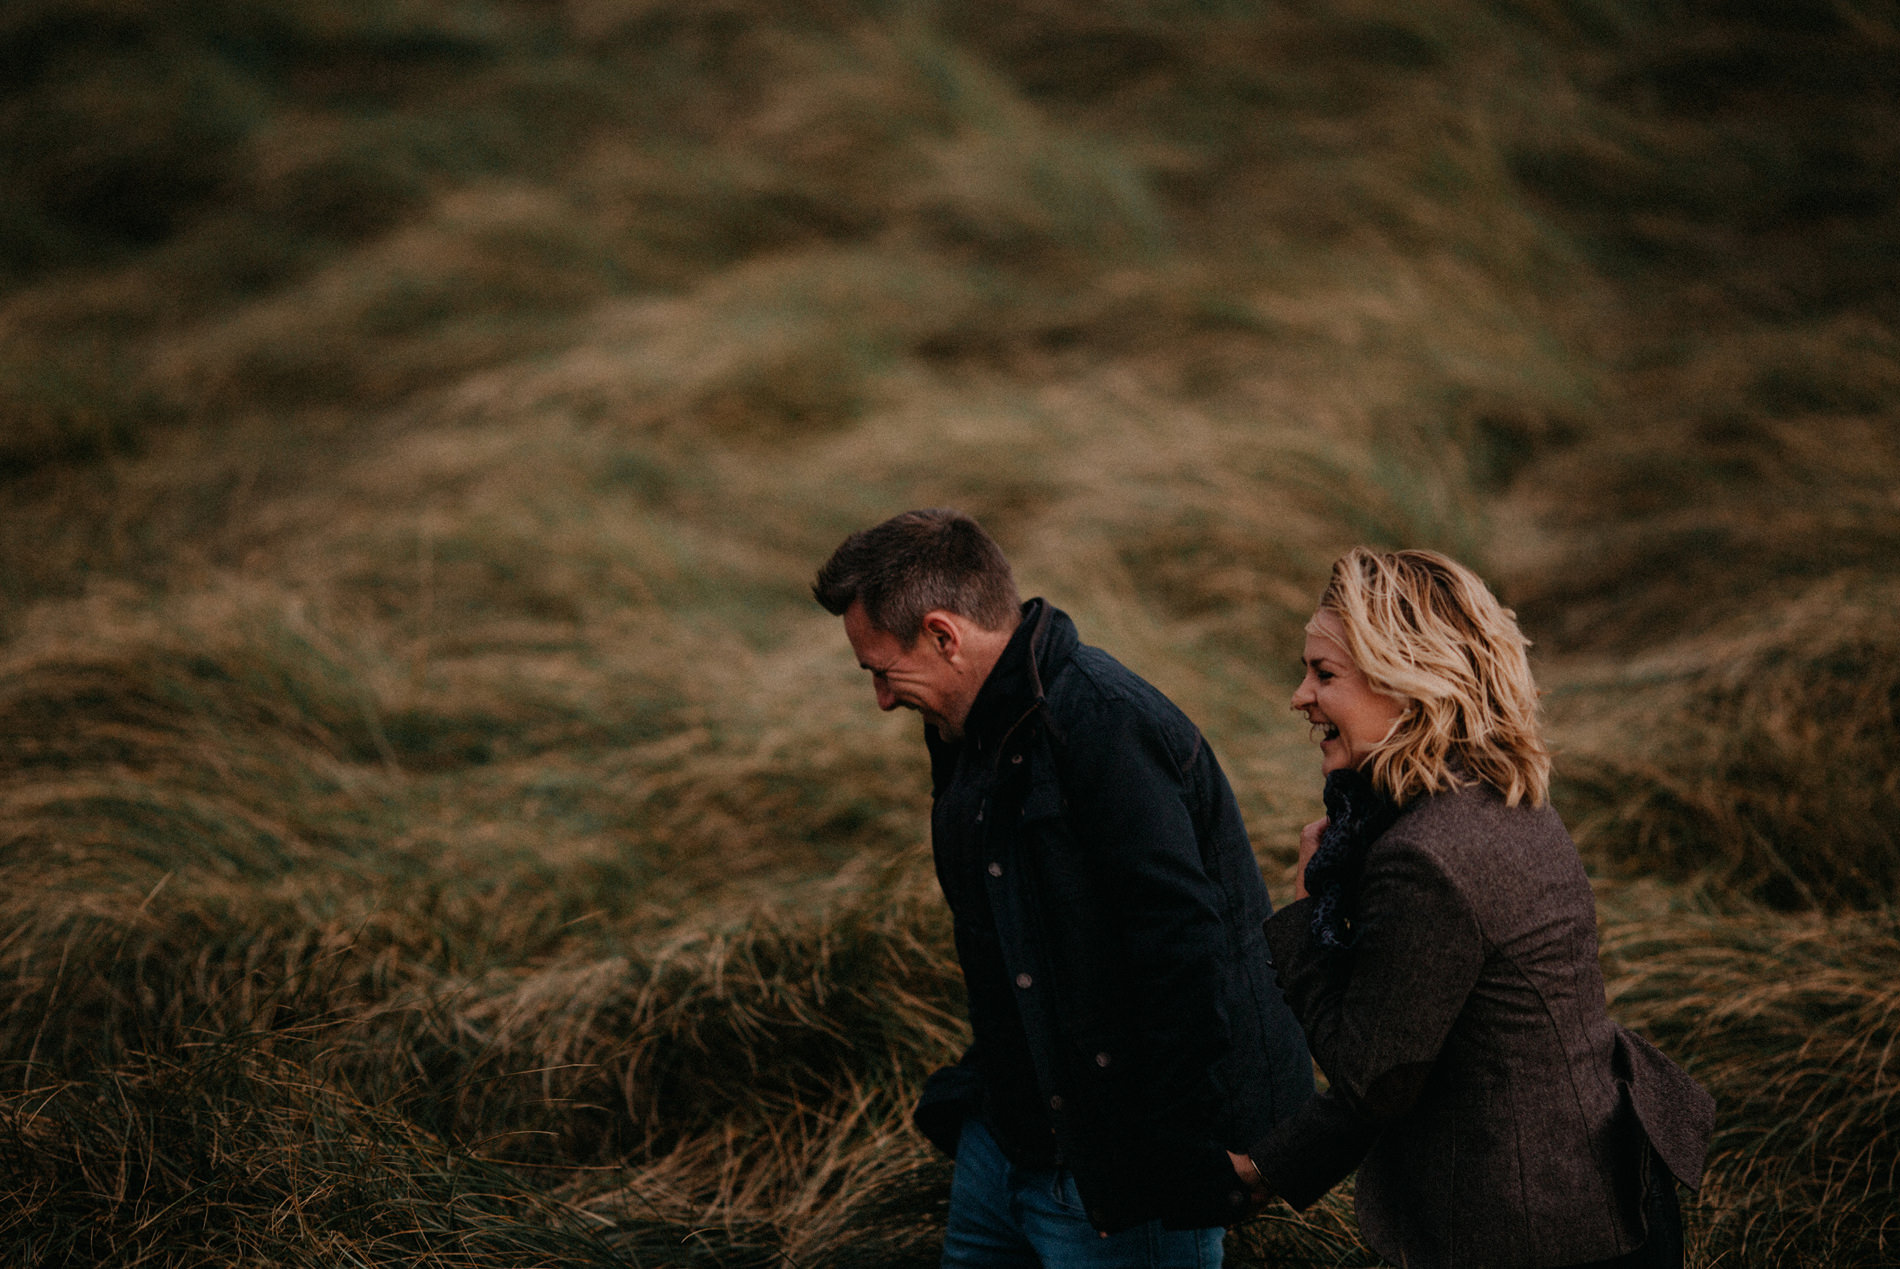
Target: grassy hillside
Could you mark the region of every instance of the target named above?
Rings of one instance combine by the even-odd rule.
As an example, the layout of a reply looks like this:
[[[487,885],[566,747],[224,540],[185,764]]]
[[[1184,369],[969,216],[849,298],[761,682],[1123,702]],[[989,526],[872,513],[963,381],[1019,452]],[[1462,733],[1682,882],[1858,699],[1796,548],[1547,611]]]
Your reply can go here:
[[[917,1084],[961,1042],[960,985],[930,873],[915,719],[881,717],[807,579],[844,533],[911,505],[963,505],[1002,539],[1022,578],[1203,722],[1232,776],[1276,895],[1318,796],[1314,755],[1285,709],[1301,628],[1336,552],[1356,542],[1441,547],[1481,569],[1525,621],[1559,745],[1560,804],[1598,878],[1612,1006],[1702,1077],[1721,1105],[1710,1183],[1688,1213],[1695,1264],[1860,1264],[1892,1258],[1900,773],[1900,8],[1880,0],[1428,0],[1424,2],[564,0],[21,0],[0,19],[0,974],[0,1260],[32,1264],[931,1265],[949,1171],[904,1123]],[[1340,1194],[1302,1218],[1279,1208],[1229,1238],[1235,1263],[1371,1264]]]

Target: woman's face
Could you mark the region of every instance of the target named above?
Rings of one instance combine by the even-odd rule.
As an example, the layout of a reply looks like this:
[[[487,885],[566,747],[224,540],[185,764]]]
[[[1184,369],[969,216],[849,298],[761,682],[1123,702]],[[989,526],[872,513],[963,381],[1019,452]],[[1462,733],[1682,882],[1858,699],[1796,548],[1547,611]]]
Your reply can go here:
[[[1337,616],[1322,609],[1310,624],[1303,653],[1304,676],[1291,701],[1291,709],[1303,713],[1311,725],[1321,729],[1322,772],[1359,767],[1404,711],[1404,704],[1397,698],[1373,691],[1344,646],[1344,631]]]

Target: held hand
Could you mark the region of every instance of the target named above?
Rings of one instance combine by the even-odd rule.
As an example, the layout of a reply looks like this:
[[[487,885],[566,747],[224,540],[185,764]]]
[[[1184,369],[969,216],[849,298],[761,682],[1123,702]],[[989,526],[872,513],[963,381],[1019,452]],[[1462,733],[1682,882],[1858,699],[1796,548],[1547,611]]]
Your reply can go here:
[[[1243,1184],[1250,1198],[1252,1206],[1257,1208],[1268,1201],[1272,1196],[1254,1160],[1247,1154],[1228,1151],[1229,1157],[1236,1174]]]
[[[1309,897],[1305,885],[1305,875],[1308,864],[1319,848],[1321,835],[1330,823],[1329,817],[1323,817],[1304,826],[1301,833],[1300,846],[1295,872],[1293,896],[1295,900]]]

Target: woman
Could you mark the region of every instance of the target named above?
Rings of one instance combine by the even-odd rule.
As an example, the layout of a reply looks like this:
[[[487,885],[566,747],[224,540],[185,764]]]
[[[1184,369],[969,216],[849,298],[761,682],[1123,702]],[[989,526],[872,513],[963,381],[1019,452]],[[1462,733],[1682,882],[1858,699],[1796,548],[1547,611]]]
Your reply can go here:
[[[1294,900],[1265,924],[1280,981],[1331,1087],[1235,1163],[1259,1194],[1272,1192],[1303,1208],[1357,1165],[1356,1204],[1363,1238],[1385,1259],[1402,1266],[1679,1266],[1682,1252],[1673,1180],[1696,1186],[1713,1122],[1712,1099],[1659,1051],[1609,1020],[1598,962],[1593,896],[1572,841],[1547,801],[1550,773],[1524,641],[1512,616],[1469,570],[1432,551],[1375,552],[1358,548],[1339,560],[1306,635],[1304,677],[1292,700],[1319,738],[1328,816],[1304,830]]]

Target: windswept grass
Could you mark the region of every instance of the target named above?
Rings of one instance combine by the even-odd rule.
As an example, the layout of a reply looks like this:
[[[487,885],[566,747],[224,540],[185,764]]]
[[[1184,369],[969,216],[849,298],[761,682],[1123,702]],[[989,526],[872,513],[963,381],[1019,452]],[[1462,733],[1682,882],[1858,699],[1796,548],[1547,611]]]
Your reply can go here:
[[[342,1094],[271,1054],[249,1052],[242,1041],[197,1044],[172,1058],[134,1057],[108,1072],[112,1096],[99,1099],[92,1084],[31,1085],[8,1093],[0,1108],[0,1152],[11,1178],[0,1214],[0,1245],[19,1263],[122,1265],[462,1265],[500,1261],[589,1265],[768,1264],[764,1249],[729,1260],[726,1247],[693,1238],[690,1227],[651,1220],[612,1233],[587,1221],[508,1172],[433,1139],[410,1120]]]
[[[1601,873],[1614,1006],[1707,1080],[1722,1106],[1713,1175],[1692,1220],[1698,1264],[1856,1263],[1890,1258],[1890,919],[1896,893],[1896,229],[1899,14],[1884,0],[1659,6],[1611,0],[1256,3],[526,3],[29,0],[0,16],[0,967],[0,1260],[46,1263],[931,1265],[949,1174],[904,1120],[918,1083],[961,1044],[959,986],[925,851],[927,786],[912,717],[880,718],[806,580],[843,534],[909,505],[964,505],[1000,536],[1022,578],[1203,722],[1233,779],[1277,894],[1318,783],[1284,703],[1302,628],[1333,556],[1353,542],[1441,547],[1478,567],[1523,617],[1550,700],[1563,810]],[[1237,1264],[1371,1264],[1340,1193],[1300,1219],[1276,1209],[1229,1239]]]
[[[1613,927],[1603,943],[1612,1009],[1675,1055],[1717,1098],[1717,1130],[1704,1189],[1690,1212],[1691,1256],[1749,1264],[1878,1264],[1892,1260],[1900,1223],[1892,1198],[1900,1182],[1900,1072],[1894,1067],[1900,1020],[1900,942],[1891,919],[1833,919],[1764,915],[1716,921],[1677,914]]]
[[[1572,683],[1556,703],[1556,715],[1570,723],[1573,750],[1562,765],[1563,801],[1581,835],[1624,869],[1694,878],[1716,895],[1738,895],[1783,908],[1889,908],[1900,882],[1900,598],[1884,580],[1848,574],[1789,597],[1752,620],[1730,624],[1618,667],[1595,683]]]

